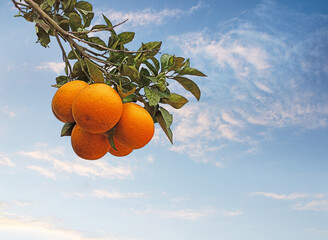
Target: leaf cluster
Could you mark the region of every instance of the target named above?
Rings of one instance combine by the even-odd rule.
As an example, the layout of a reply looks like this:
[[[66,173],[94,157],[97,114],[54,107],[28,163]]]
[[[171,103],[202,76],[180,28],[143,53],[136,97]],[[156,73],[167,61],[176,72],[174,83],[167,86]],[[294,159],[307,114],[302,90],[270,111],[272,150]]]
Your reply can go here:
[[[20,12],[18,16],[24,17],[27,21],[34,22],[39,43],[46,48],[50,44],[51,37],[55,37],[61,48],[65,65],[65,75],[57,77],[55,86],[59,87],[69,81],[78,79],[91,83],[105,83],[115,88],[124,102],[141,102],[153,118],[154,122],[159,124],[169,139],[173,144],[173,135],[170,127],[173,122],[173,115],[166,109],[165,104],[177,109],[182,108],[188,101],[186,97],[170,91],[170,83],[175,81],[188,91],[199,101],[202,92],[190,76],[206,77],[206,75],[194,68],[190,67],[190,60],[170,54],[160,54],[162,42],[158,41],[143,43],[137,51],[130,51],[125,45],[133,41],[135,32],[126,32],[116,33],[115,27],[123,23],[115,25],[103,14],[103,24],[90,25],[94,16],[93,7],[89,2],[73,0],[26,0],[26,5],[13,1]],[[108,33],[108,39],[101,39],[96,33],[102,31]],[[67,54],[60,41],[63,40],[69,44],[70,50]],[[38,7],[33,6],[31,2],[36,3]]]

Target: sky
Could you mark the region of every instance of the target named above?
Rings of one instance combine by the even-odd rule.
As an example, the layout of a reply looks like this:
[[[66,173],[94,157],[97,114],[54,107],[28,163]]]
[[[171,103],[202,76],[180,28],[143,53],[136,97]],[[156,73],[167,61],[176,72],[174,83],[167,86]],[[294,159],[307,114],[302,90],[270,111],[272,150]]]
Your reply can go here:
[[[86,161],[76,156],[71,148],[69,137],[60,137],[61,123],[52,114],[50,104],[56,89],[51,87],[57,76],[63,73],[60,48],[53,42],[48,49],[37,44],[34,25],[14,16],[17,12],[7,0],[0,9],[2,28],[0,40],[0,180],[0,238],[10,240],[39,240],[43,239],[84,240],[200,240],[238,240],[242,239],[263,240],[324,240],[328,239],[328,34],[328,3],[323,0],[225,0],[137,1],[125,0],[117,1],[91,0],[96,14],[94,24],[101,23],[102,12],[115,24],[130,19],[116,31],[135,31],[136,38],[129,48],[136,51],[142,42],[163,41],[161,52],[189,58],[192,66],[207,74],[207,78],[193,78],[203,92],[199,103],[182,88],[172,83],[171,88],[188,97],[189,103],[179,110],[170,110],[174,115],[173,131],[175,144],[170,143],[157,125],[154,138],[145,148],[137,150],[127,157],[119,158],[108,155],[96,161]]]

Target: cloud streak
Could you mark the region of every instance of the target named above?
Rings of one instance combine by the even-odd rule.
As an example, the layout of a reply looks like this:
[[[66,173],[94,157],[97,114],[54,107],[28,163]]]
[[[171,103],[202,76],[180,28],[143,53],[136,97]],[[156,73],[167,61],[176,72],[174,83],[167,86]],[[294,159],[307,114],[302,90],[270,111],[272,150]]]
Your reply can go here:
[[[182,16],[189,15],[198,10],[202,7],[202,3],[200,2],[196,5],[191,7],[187,10],[177,9],[171,9],[167,8],[157,11],[149,8],[141,10],[126,12],[111,10],[104,12],[104,15],[108,16],[114,22],[121,22],[127,19],[129,19],[128,23],[135,27],[136,26],[157,25],[162,25],[167,19],[174,18],[178,18]]]
[[[129,179],[133,177],[132,171],[130,167],[121,163],[116,166],[112,165],[107,162],[103,161],[86,161],[82,159],[78,159],[69,161],[65,161],[58,158],[58,155],[64,156],[64,149],[61,147],[57,147],[52,150],[42,149],[34,151],[22,151],[18,153],[22,156],[27,157],[39,160],[42,160],[51,164],[52,168],[57,172],[62,172],[70,174],[75,174],[86,177],[99,177],[113,179]],[[31,170],[37,171],[42,174],[48,177],[55,179],[55,173],[38,166],[27,167]]]

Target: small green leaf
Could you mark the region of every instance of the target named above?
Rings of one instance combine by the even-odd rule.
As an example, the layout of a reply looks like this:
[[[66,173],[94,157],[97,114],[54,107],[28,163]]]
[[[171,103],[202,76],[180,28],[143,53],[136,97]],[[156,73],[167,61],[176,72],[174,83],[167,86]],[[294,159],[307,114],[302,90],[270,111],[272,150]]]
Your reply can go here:
[[[130,77],[131,81],[135,82],[139,82],[140,78],[140,76],[139,72],[135,67],[124,64],[121,66],[121,70],[120,73],[124,76]]]
[[[56,0],[47,0],[48,5],[52,7],[54,4]]]
[[[88,41],[102,46],[107,47],[104,41],[98,37],[91,37],[87,39],[89,40]],[[87,44],[91,47],[96,49],[100,51],[104,51],[104,49],[100,47],[90,44]]]
[[[118,36],[120,40],[119,44],[120,43],[121,44],[125,44],[130,42],[134,39],[135,33],[133,32],[123,32],[118,35]]]
[[[80,28],[83,28],[82,21],[82,20],[79,14],[73,12],[69,14],[69,24],[72,30],[72,31],[76,31]]]
[[[188,68],[183,68],[180,72],[179,70],[179,75],[191,75],[203,77],[207,77],[208,76],[198,70],[194,68],[192,68],[186,67]]]
[[[97,24],[99,25],[95,25],[90,29],[92,30],[99,29],[103,29],[108,28],[108,26],[103,24]]]
[[[38,42],[44,47],[48,47],[48,45],[50,42],[50,38],[49,34],[44,31],[43,28],[41,28],[37,26],[36,27],[36,32],[38,37],[38,41],[36,42]]]
[[[150,64],[147,60],[143,62],[154,75],[157,76],[158,74],[158,69],[157,71],[156,67],[154,67],[151,63]]]
[[[103,14],[102,15],[108,27],[113,27],[113,26],[110,20]],[[114,29],[111,29],[110,31],[112,35],[117,35]]]
[[[156,118],[162,129],[172,144],[173,144],[173,135],[171,130],[170,127],[173,121],[173,115],[171,114],[165,109],[161,107],[160,107],[157,113],[156,114]]]
[[[155,106],[159,103],[160,99],[160,97],[157,90],[155,89],[150,89],[146,86],[145,88],[144,86],[144,90],[146,98],[149,100],[149,105],[151,106]]]
[[[113,149],[117,151],[117,149],[115,145],[114,139],[114,135],[116,130],[116,127],[114,127],[105,133],[108,135],[108,139],[110,144]]]
[[[86,64],[91,78],[92,78],[95,83],[104,83],[104,78],[103,74],[94,63],[89,60],[90,59],[85,59]]]
[[[81,78],[81,76],[85,75],[84,72],[85,70],[86,72],[86,64],[84,60],[82,59],[81,59],[76,62],[75,63],[73,67],[73,70],[72,74],[74,78]]]
[[[117,86],[118,93],[122,99],[126,98],[127,96],[132,95],[135,91],[137,87],[132,88],[132,89],[127,92],[124,92],[122,88],[119,86]]]
[[[93,8],[91,4],[88,2],[84,1],[80,1],[75,4],[75,8],[85,10],[85,11],[92,12]]]
[[[161,57],[160,61],[161,63],[161,72],[164,72],[168,70],[169,65],[169,61],[171,57],[171,55],[167,54],[163,54]]]
[[[170,97],[166,99],[167,98],[162,99],[163,102],[168,104],[172,106],[174,108],[179,109],[183,107],[188,101],[186,98],[178,94],[172,93],[171,93]]]
[[[72,50],[68,53],[68,57],[67,55],[68,59],[74,60],[72,59],[77,59],[77,55],[76,57],[77,53],[73,51],[75,51],[76,50]]]
[[[149,58],[151,59],[154,65],[156,70],[157,70],[157,73],[160,69],[160,64],[158,60],[154,57]]]
[[[59,87],[63,85],[69,81],[69,78],[66,76],[58,76],[56,79],[56,83],[58,88]]]
[[[66,122],[62,128],[61,133],[61,137],[66,136],[71,136],[72,131],[75,125],[75,122]]]
[[[199,100],[201,95],[201,92],[199,88],[196,83],[189,79],[184,77],[174,77],[173,79],[180,83],[186,90],[190,92],[195,96],[197,100]]]

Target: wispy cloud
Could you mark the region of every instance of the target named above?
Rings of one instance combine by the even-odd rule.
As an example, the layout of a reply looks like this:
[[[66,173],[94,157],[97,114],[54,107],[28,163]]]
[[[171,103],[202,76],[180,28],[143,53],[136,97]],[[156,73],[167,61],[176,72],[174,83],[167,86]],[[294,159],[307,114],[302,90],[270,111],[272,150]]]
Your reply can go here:
[[[102,189],[98,189],[94,190],[92,195],[98,198],[102,198],[117,199],[137,198],[141,198],[146,196],[146,194],[142,192],[129,192],[125,193],[113,191],[110,191]]]
[[[322,211],[328,211],[328,199],[323,199],[325,200],[316,200],[304,203],[298,203],[294,205],[294,208],[298,210],[305,210]]]
[[[280,194],[269,192],[254,192],[250,194],[253,195],[262,196],[266,197],[281,200],[291,200],[307,198],[311,197],[308,195],[310,194],[300,193],[284,194]]]
[[[13,167],[17,165],[13,163],[8,156],[4,154],[0,154],[0,165],[4,165],[6,166]]]
[[[149,206],[145,209],[132,209],[132,208],[125,211],[124,214],[130,214],[130,213],[138,215],[149,215],[149,214],[157,216],[161,218],[168,218],[184,220],[191,221],[195,221],[213,216],[230,217],[236,217],[243,214],[243,212],[238,210],[235,211],[219,210],[212,208],[202,208],[196,209],[192,208],[174,209],[159,209]]]
[[[82,240],[114,240],[118,238],[103,236],[89,237],[82,232],[66,228],[59,227],[45,219],[37,219],[24,216],[20,216],[11,214],[0,214],[0,229],[2,233],[5,232],[10,235],[10,233],[14,233],[18,231],[22,233],[27,234],[26,236],[30,236],[55,237],[59,239]]]
[[[292,206],[291,206],[293,209],[300,210],[326,211],[328,211],[328,194],[324,193],[317,194],[311,193],[299,193],[283,194],[279,194],[271,192],[254,192],[249,195],[254,196],[263,196],[269,198],[271,198],[277,200],[285,200],[294,202]]]
[[[10,117],[11,118],[13,118],[17,116],[17,113],[11,109],[10,110],[9,106],[5,106],[1,107],[1,110],[3,114]]]
[[[72,157],[70,161],[58,159],[58,155],[63,157],[64,153],[64,149],[61,147],[50,149],[41,149],[34,151],[22,151],[18,153],[23,156],[45,161],[51,164],[54,171],[59,172],[63,172],[71,174],[76,174],[81,176],[90,177],[100,177],[112,179],[121,179],[132,178],[133,176],[131,168],[127,165],[121,163],[116,166],[114,166],[103,160],[93,161],[87,161],[76,157]],[[35,166],[29,169],[41,172],[48,177],[51,176],[55,178],[54,172],[48,173],[45,172],[45,169],[38,167],[37,170]]]
[[[59,75],[59,74],[64,72],[65,64],[64,62],[44,62],[34,68],[37,70],[49,70],[54,72]]]
[[[157,11],[150,8],[145,9],[141,10],[127,12],[123,12],[112,10],[110,10],[103,13],[107,16],[114,22],[121,22],[129,18],[129,22],[133,26],[143,26],[151,24],[159,25],[164,24],[167,19],[172,18],[178,18],[182,16],[188,15],[200,9],[203,5],[200,1],[197,5],[193,6],[186,10],[179,9],[173,8],[172,9],[166,8],[162,10]]]
[[[39,166],[27,166],[28,169],[33,170],[48,178],[50,178],[54,180],[56,179],[56,178],[55,174],[51,171]]]

